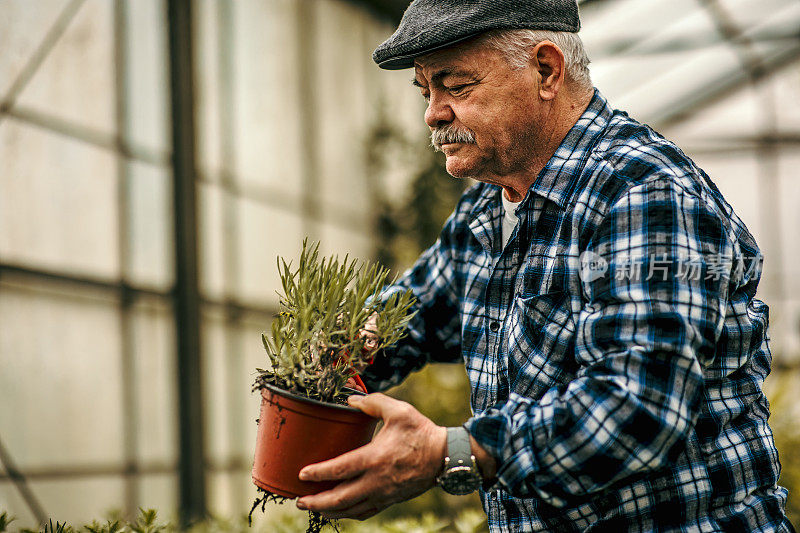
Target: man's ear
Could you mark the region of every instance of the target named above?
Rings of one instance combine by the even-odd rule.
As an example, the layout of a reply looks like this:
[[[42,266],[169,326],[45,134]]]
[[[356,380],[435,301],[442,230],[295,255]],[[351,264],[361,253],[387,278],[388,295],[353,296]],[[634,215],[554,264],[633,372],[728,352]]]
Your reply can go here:
[[[533,67],[538,72],[540,79],[539,95],[542,100],[551,100],[555,98],[565,82],[565,61],[563,52],[556,45],[549,41],[543,41],[535,46],[531,55]]]

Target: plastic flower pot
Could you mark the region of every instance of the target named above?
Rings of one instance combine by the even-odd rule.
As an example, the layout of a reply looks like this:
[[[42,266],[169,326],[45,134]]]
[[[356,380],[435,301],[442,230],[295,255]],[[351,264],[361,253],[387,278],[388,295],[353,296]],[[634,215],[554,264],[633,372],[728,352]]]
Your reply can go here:
[[[261,391],[262,398],[252,478],[255,485],[269,492],[290,498],[319,493],[334,487],[339,482],[305,482],[298,479],[299,471],[305,466],[330,459],[367,444],[373,436],[378,420],[352,407],[321,402],[296,395],[267,384]]]

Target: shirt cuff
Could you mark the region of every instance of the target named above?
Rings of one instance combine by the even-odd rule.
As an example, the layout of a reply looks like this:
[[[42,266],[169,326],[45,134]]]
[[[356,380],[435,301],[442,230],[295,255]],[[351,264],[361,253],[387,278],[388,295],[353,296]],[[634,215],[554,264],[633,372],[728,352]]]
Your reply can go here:
[[[533,449],[533,443],[523,436],[528,432],[523,429],[515,435],[513,418],[504,411],[510,407],[507,403],[504,407],[492,408],[481,414],[471,418],[463,425],[480,446],[495,459],[497,467],[496,473],[497,482],[487,490],[504,490],[515,496],[523,497],[529,495],[532,477],[539,468]],[[519,413],[524,417],[525,413]]]

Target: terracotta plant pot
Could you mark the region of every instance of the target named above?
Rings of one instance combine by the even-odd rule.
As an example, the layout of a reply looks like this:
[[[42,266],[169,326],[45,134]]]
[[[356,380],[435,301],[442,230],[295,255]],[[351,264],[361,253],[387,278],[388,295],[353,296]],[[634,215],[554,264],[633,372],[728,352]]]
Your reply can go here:
[[[299,470],[308,465],[330,459],[364,445],[370,441],[379,421],[352,407],[321,402],[292,394],[270,385],[261,390],[262,398],[252,478],[257,486],[272,493],[291,498],[325,491],[335,486],[339,482],[305,482],[298,479]]]

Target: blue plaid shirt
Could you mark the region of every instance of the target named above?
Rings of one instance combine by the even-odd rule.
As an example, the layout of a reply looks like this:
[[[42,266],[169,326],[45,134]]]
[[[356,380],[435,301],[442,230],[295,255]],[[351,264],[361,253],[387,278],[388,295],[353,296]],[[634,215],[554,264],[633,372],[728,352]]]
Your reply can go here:
[[[759,251],[754,239],[705,173],[674,145],[621,112],[612,110],[599,92],[535,181],[516,212],[520,221],[505,247],[501,238],[501,188],[481,183],[466,191],[437,241],[399,281],[397,288],[411,287],[419,301],[408,339],[379,357],[363,376],[372,390],[384,390],[430,361],[464,362],[470,383],[473,416],[464,426],[498,462],[498,482],[482,495],[491,531],[725,531],[792,531],[784,513],[787,491],[777,484],[780,469],[761,386],[770,369],[771,356],[767,341],[768,306],[754,298],[760,274]]]

